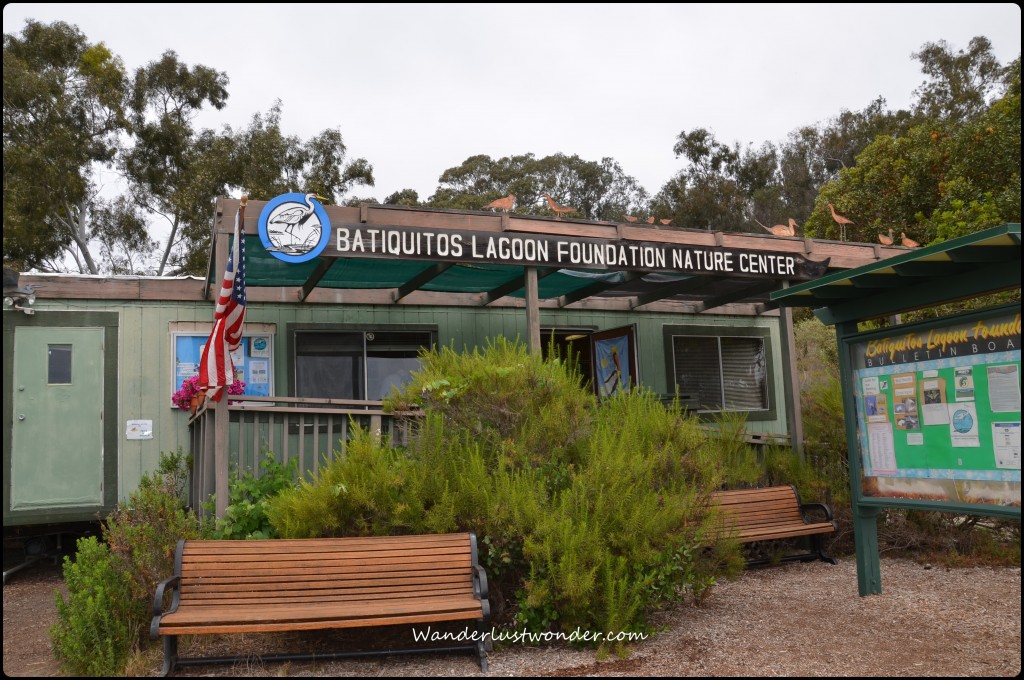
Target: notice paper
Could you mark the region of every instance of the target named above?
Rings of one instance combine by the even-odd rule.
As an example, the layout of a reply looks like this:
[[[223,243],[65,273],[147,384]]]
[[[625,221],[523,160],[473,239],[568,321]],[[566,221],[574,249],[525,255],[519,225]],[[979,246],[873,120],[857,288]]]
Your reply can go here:
[[[1021,470],[1021,422],[992,422],[993,444],[996,464],[998,468]]]
[[[941,425],[949,423],[949,416],[946,401],[945,380],[941,378],[933,378],[920,381],[921,391],[921,416],[924,425]]]
[[[869,452],[872,475],[893,474],[897,473],[895,454],[893,430],[891,425],[887,422],[884,423],[868,423],[867,428]]]
[[[948,404],[950,424],[950,434],[953,447],[980,447],[977,410],[974,402]]]
[[[989,397],[992,412],[1017,412],[1021,410],[1019,366],[1015,364],[1005,365],[987,366]]]

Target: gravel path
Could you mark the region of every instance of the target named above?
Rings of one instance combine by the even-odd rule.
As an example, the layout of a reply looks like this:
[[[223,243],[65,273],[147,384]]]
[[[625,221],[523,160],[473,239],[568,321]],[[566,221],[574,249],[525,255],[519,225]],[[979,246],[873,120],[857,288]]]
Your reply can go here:
[[[931,569],[908,560],[882,558],[882,595],[858,596],[855,561],[847,556],[836,566],[818,562],[751,569],[736,581],[719,583],[703,607],[682,606],[655,615],[660,632],[633,646],[629,657],[597,660],[592,650],[510,643],[499,646],[490,656],[490,676],[785,676],[789,677],[880,676],[1016,677],[1021,671],[1021,574],[1019,568]],[[54,615],[53,588],[60,586],[59,570],[43,568],[16,576],[4,589],[4,671],[7,676],[57,675],[45,632]],[[470,655],[444,654],[306,663],[244,664],[182,668],[177,675],[204,676],[479,676],[479,669]],[[293,637],[238,636],[203,640],[206,653],[227,654],[303,644]],[[152,675],[159,672],[159,655],[153,655]]]

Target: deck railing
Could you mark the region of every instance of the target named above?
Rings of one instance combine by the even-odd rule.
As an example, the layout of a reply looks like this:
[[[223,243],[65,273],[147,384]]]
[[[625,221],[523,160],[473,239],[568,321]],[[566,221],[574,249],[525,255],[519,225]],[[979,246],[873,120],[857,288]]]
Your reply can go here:
[[[416,412],[385,413],[381,401],[247,396],[239,403],[205,401],[189,419],[190,448],[193,458],[191,492],[192,506],[199,513],[203,503],[215,494],[215,517],[222,517],[227,504],[229,476],[250,472],[259,477],[260,463],[267,452],[273,452],[278,463],[285,464],[297,457],[300,472],[305,475],[315,474],[320,466],[343,453],[357,426],[376,437],[385,437],[394,445],[407,443],[410,419],[418,417]]]

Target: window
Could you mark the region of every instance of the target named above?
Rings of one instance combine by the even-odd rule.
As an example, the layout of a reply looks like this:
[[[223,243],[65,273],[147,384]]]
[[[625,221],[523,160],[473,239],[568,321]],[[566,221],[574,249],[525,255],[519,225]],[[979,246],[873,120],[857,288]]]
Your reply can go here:
[[[738,335],[718,335],[723,329],[704,331],[699,328],[674,327],[671,331],[666,329],[669,351],[670,387],[675,387],[684,405],[701,412],[737,411],[744,412],[761,412],[768,417],[774,417],[770,412],[769,386],[772,382],[768,360],[770,346],[766,329],[728,329]]]
[[[72,345],[68,344],[50,344],[48,347],[48,376],[47,380],[48,384],[71,384],[72,380]]]
[[[432,330],[397,330],[389,328],[358,329],[331,326],[318,328],[292,328],[294,395],[298,397],[381,400],[395,387],[400,387],[408,382],[412,372],[419,368],[418,352],[433,345],[435,334]]]

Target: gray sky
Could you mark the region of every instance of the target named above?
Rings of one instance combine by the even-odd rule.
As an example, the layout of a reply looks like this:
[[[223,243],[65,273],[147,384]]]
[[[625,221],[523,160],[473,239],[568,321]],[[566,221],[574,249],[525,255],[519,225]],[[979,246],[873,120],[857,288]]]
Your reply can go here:
[[[255,112],[265,113],[278,98],[283,101],[282,130],[305,139],[327,128],[339,128],[348,147],[348,160],[364,157],[374,166],[375,188],[357,188],[355,195],[381,199],[398,190],[412,187],[424,201],[435,191],[440,173],[479,153],[496,158],[532,152],[538,157],[560,152],[594,162],[610,156],[653,194],[682,167],[671,150],[680,132],[706,126],[724,143],[782,142],[798,126],[822,122],[846,109],[859,110],[881,95],[892,109],[906,107],[924,77],[911,54],[925,43],[945,40],[956,50],[965,49],[973,36],[987,36],[1002,64],[1017,57],[1021,49],[1020,7],[1011,3],[900,4],[425,4],[203,4],[11,3],[4,7],[4,34],[20,33],[26,18],[76,24],[91,42],[104,42],[132,71],[172,49],[189,65],[202,64],[228,73],[228,107],[200,116],[200,127],[245,127]]]

